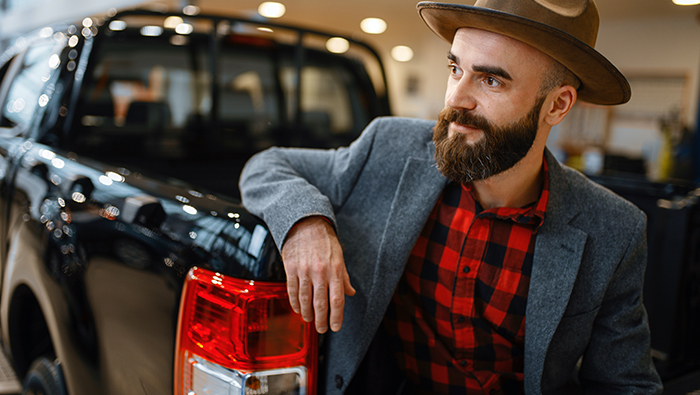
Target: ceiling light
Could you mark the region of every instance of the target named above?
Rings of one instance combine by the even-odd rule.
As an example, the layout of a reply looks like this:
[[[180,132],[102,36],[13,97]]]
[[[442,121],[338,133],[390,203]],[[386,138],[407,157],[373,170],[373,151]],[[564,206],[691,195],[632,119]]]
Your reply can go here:
[[[185,23],[181,23],[175,27],[175,32],[179,34],[186,35],[190,34],[194,31],[193,25]]]
[[[386,31],[387,27],[387,23],[383,20],[379,18],[367,18],[362,21],[360,25],[362,30],[366,33],[373,34],[380,34]]]
[[[194,5],[187,5],[183,8],[182,12],[186,15],[193,16],[199,14],[200,10],[199,7],[198,7]]]
[[[677,5],[696,5],[700,4],[700,0],[673,0],[673,3]]]
[[[161,27],[157,26],[143,26],[140,31],[142,36],[148,36],[152,37],[159,36],[161,35],[163,30]]]
[[[165,20],[163,24],[164,27],[173,29],[184,22],[182,18],[177,16],[170,16],[165,19]]]
[[[400,62],[407,62],[412,59],[414,54],[412,49],[407,46],[400,45],[394,47],[391,52],[392,58]]]
[[[329,39],[326,43],[326,47],[330,53],[344,53],[348,51],[349,47],[349,43],[346,39],[339,37],[334,37]]]
[[[273,33],[274,32],[273,29],[266,27],[258,27],[257,30],[263,32],[269,33]]]
[[[286,12],[286,8],[283,4],[276,2],[265,2],[259,5],[258,11],[261,16],[268,18],[279,18],[283,16]]]
[[[127,25],[125,21],[119,20],[114,20],[110,22],[109,26],[110,30],[115,31],[124,31]]]

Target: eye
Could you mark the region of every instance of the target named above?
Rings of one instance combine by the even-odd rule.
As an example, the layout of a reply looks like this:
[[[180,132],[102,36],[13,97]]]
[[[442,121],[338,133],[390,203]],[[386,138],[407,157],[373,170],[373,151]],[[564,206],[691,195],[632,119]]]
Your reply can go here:
[[[448,68],[450,71],[450,73],[451,75],[459,77],[461,74],[461,70],[456,64],[452,63],[450,64],[448,64]]]
[[[484,78],[484,82],[487,86],[492,87],[500,87],[502,84],[499,80],[491,76],[487,76]]]

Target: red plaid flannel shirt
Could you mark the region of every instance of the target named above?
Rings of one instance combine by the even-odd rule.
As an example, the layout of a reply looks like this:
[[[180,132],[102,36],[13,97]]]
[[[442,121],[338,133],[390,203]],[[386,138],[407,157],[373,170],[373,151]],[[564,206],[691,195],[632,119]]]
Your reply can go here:
[[[549,193],[547,162],[543,160],[543,189],[537,202],[523,208],[498,208],[483,210],[474,198],[471,186],[449,184],[429,217],[413,249],[384,320],[399,366],[411,381],[424,391],[447,394],[523,394],[523,361],[526,305],[537,229],[543,221]]]

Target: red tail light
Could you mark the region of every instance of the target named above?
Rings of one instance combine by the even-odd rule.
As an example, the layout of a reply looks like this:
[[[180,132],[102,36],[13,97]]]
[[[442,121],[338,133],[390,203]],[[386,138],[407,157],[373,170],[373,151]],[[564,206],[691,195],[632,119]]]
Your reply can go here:
[[[317,336],[313,328],[293,312],[289,303],[285,284],[244,280],[228,277],[200,268],[192,268],[187,276],[181,299],[175,357],[175,395],[218,394],[237,394],[246,395],[305,394],[312,395],[316,394],[317,356]]]

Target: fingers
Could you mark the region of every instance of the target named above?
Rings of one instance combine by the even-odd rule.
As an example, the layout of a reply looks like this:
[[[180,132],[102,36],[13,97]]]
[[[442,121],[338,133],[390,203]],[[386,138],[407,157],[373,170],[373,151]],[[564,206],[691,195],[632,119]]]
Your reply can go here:
[[[356,291],[352,285],[351,285],[349,276],[344,266],[343,280],[344,288],[344,294],[350,296],[356,295]]]
[[[325,284],[314,286],[314,300],[313,304],[315,316],[315,326],[318,333],[325,333],[328,329],[328,288]]]
[[[299,301],[299,296],[298,294],[299,290],[299,286],[298,279],[296,274],[287,274],[287,290],[291,306],[294,312],[301,315],[301,309]]]
[[[298,282],[300,283],[298,297],[299,302],[301,311],[302,318],[307,322],[313,321],[314,317],[314,312],[312,306],[312,302],[314,294],[313,290],[313,286],[308,278],[303,278]]]
[[[354,295],[356,291],[351,285],[342,254],[342,249],[331,225],[326,221],[315,216],[302,221],[290,232],[282,249],[282,254],[285,270],[287,274],[287,289],[291,306],[294,311],[300,314],[306,322],[313,322],[316,329],[319,333],[325,333],[329,328],[334,331],[340,330],[342,324],[345,295]]]
[[[346,292],[343,279],[337,279],[332,281],[330,285],[329,299],[330,309],[330,324],[331,330],[336,332],[340,330],[342,326],[344,308],[345,296]]]

